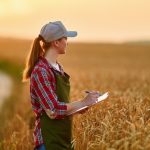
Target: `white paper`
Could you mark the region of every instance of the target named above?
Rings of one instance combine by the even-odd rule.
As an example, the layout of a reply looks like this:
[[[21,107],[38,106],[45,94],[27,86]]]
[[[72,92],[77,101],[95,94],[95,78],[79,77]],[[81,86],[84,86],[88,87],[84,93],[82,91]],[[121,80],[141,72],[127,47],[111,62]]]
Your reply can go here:
[[[95,102],[97,103],[106,99],[108,96],[109,95],[108,92],[104,93],[103,95],[99,96],[98,101]]]

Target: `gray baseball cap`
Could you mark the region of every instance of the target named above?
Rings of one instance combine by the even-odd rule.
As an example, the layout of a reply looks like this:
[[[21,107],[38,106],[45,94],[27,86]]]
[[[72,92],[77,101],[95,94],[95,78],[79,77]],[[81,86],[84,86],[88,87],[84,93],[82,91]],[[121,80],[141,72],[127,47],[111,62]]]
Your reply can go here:
[[[50,42],[58,39],[64,37],[73,37],[77,36],[77,32],[75,31],[67,31],[67,30],[61,21],[56,21],[54,22],[50,22],[44,25],[41,29],[40,34],[44,39],[46,42]]]

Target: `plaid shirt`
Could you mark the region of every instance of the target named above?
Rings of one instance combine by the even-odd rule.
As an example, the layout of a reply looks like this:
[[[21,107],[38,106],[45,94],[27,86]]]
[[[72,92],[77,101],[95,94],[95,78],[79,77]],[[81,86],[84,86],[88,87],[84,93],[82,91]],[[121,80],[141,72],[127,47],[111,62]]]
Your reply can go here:
[[[36,64],[32,72],[30,79],[30,92],[32,108],[34,112],[36,117],[34,130],[33,134],[35,145],[37,146],[43,143],[44,143],[41,132],[40,123],[40,115],[47,109],[52,111],[56,113],[56,119],[60,119],[65,117],[65,112],[66,114],[67,107],[66,103],[62,102],[59,101],[57,96],[56,93],[56,82],[55,77],[52,71],[52,69],[55,69],[55,72],[63,75],[64,73],[62,66],[57,62],[59,66],[60,70],[60,72],[54,68],[53,67],[45,58],[40,56],[39,60]]]

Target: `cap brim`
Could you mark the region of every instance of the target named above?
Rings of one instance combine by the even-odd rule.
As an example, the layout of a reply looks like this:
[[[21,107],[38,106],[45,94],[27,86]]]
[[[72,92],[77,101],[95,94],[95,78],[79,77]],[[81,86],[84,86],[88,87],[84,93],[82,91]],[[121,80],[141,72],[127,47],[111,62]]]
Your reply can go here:
[[[77,36],[77,32],[75,31],[67,31],[67,37],[76,37]]]

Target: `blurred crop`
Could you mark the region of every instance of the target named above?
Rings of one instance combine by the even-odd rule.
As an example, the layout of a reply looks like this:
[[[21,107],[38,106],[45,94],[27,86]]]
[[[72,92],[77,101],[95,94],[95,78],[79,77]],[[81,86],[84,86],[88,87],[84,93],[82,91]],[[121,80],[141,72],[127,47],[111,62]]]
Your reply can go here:
[[[98,90],[103,93],[104,92],[109,91],[110,95],[108,99],[90,108],[85,114],[76,114],[73,119],[73,142],[75,146],[75,150],[149,150],[150,148],[150,45],[138,44],[139,43],[129,44],[111,44],[103,43],[99,44],[81,43],[69,43],[66,55],[59,56],[59,60],[63,66],[64,70],[70,75],[71,89],[71,101],[82,99],[86,95],[83,90]],[[9,150],[32,150],[34,145],[32,135],[34,124],[34,116],[31,107],[29,93],[29,83],[21,84],[21,74],[23,70],[25,58],[30,48],[31,41],[12,39],[0,39],[0,69],[6,72],[11,76],[15,82],[11,97],[4,104],[0,114],[1,118],[0,122],[1,126],[0,131],[1,136],[0,149]]]

